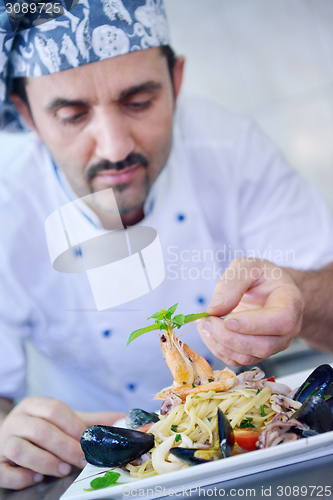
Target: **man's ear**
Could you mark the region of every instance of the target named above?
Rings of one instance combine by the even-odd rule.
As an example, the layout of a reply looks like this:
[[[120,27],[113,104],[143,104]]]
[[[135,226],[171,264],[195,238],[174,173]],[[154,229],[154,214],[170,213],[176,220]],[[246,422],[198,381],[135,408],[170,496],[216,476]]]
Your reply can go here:
[[[31,112],[28,106],[17,94],[13,93],[12,92],[9,96],[18,113],[22,115],[27,124],[33,131],[37,132],[32,116],[31,117]]]
[[[185,60],[186,59],[182,56],[178,56],[175,61],[173,69],[173,82],[175,99],[178,99],[177,98],[179,94],[182,82]]]

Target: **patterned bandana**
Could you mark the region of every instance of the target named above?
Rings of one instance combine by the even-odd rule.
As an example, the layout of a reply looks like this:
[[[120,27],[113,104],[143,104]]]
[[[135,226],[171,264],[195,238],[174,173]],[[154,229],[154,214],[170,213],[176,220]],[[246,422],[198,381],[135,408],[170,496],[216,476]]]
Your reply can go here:
[[[14,77],[39,76],[57,72],[104,59],[151,47],[169,44],[168,28],[162,0],[74,0],[62,0],[52,0],[48,3],[41,3],[41,0],[13,0],[9,3],[5,0],[6,8],[0,5],[0,130],[14,132],[28,130],[8,98]]]

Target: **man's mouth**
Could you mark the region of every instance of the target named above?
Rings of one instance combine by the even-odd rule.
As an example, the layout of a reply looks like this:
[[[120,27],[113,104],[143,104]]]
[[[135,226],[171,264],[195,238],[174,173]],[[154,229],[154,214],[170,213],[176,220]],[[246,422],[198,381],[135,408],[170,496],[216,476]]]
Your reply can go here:
[[[136,164],[117,171],[112,169],[108,170],[103,170],[99,172],[95,175],[95,179],[97,179],[108,185],[116,185],[129,183],[133,179],[137,173],[143,166],[140,164]]]

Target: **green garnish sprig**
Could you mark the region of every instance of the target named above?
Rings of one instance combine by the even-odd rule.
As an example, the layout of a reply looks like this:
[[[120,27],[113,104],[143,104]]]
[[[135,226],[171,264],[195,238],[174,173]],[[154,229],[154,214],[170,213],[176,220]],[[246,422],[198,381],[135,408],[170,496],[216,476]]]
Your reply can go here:
[[[177,309],[178,303],[167,309],[162,309],[151,316],[147,318],[147,320],[151,319],[155,320],[154,324],[134,331],[130,335],[127,344],[127,346],[135,339],[140,336],[147,332],[154,330],[164,330],[169,331],[169,329],[178,329],[183,325],[201,318],[209,316],[209,314],[205,312],[194,314],[185,315],[181,314],[173,315]]]
[[[121,475],[122,474],[111,471],[108,471],[104,474],[105,475],[98,478],[93,479],[90,483],[90,488],[85,489],[85,491],[90,491],[105,488],[116,484],[117,481]],[[121,483],[117,483],[118,484],[123,484]]]

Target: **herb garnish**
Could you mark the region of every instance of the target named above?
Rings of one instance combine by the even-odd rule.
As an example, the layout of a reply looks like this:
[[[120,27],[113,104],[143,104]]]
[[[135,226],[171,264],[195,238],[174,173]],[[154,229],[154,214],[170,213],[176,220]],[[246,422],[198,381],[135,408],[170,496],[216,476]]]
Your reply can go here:
[[[260,406],[261,414],[263,417],[266,416],[265,411],[265,405],[262,405]]]
[[[175,442],[177,442],[181,441],[182,437],[181,439],[181,434],[176,434],[175,438]]]
[[[156,330],[165,330],[167,333],[169,329],[179,328],[183,325],[201,318],[209,316],[209,314],[205,312],[195,314],[191,314],[187,315],[180,314],[173,316],[173,315],[177,308],[178,303],[172,306],[168,309],[162,309],[146,319],[153,319],[156,321],[152,325],[133,331],[130,335],[127,343],[127,347],[134,339],[149,331]]]
[[[256,427],[252,424],[253,418],[251,417],[246,417],[246,419],[241,422],[239,426],[241,428],[252,428]]]
[[[104,476],[97,478],[93,479],[90,483],[91,488],[88,488],[83,491],[90,491],[105,488],[115,484],[121,475],[122,474],[111,471],[107,471],[104,475]],[[117,483],[120,484],[122,483]]]
[[[214,382],[214,378],[210,378],[209,377],[208,382]]]
[[[171,427],[171,431],[176,432],[177,432],[177,428],[178,426],[174,424],[172,424]]]
[[[261,392],[259,388],[256,393],[257,396],[260,392]]]

